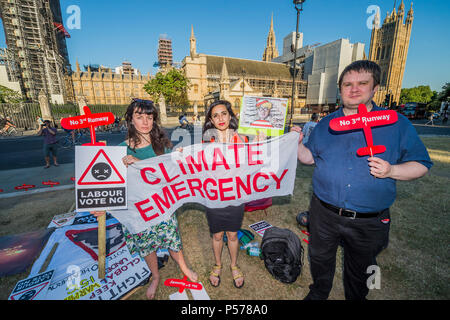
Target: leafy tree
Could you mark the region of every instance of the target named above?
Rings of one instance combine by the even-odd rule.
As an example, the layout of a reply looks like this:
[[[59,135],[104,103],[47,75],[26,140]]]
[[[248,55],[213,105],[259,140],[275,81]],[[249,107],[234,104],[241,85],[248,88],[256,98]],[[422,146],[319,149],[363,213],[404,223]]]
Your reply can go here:
[[[442,88],[443,90],[440,92],[433,91],[433,95],[431,99],[431,101],[428,105],[428,110],[431,111],[439,111],[441,106],[442,101],[446,101],[450,100],[450,83],[446,83]]]
[[[144,90],[152,97],[154,101],[158,101],[162,94],[168,106],[184,106],[189,104],[187,97],[187,90],[190,85],[189,81],[181,70],[173,68],[166,72],[159,72],[148,82],[143,86]]]
[[[23,101],[21,94],[18,92],[8,88],[0,85],[0,103],[17,103]]]
[[[428,103],[433,100],[432,99],[433,95],[434,94],[429,85],[425,86],[425,85],[415,87],[411,88],[405,88],[401,90],[400,97],[400,104],[403,104],[409,102],[415,102]]]

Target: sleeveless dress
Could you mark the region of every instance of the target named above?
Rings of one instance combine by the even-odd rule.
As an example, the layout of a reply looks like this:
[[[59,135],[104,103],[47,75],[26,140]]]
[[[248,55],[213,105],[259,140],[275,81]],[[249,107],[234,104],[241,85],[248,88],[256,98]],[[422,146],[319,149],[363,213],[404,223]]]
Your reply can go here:
[[[150,227],[145,231],[135,234],[130,233],[126,227],[122,225],[123,230],[126,243],[129,250],[132,255],[137,252],[142,258],[159,249],[169,249],[176,252],[182,250],[182,245],[176,216],[175,212],[170,218],[156,225]],[[136,148],[134,152],[124,141],[118,145],[121,146],[127,146],[127,155],[132,155],[138,159],[142,160],[157,156],[151,145],[141,148]],[[171,149],[166,149],[164,153],[170,153]]]
[[[206,217],[208,222],[210,233],[216,233],[224,231],[237,232],[241,228],[243,219],[244,213],[245,204],[237,206],[228,206],[224,208],[206,208]],[[232,137],[232,143],[241,143],[249,141],[245,136],[243,140],[236,132]],[[210,142],[215,142],[215,137],[207,137]]]

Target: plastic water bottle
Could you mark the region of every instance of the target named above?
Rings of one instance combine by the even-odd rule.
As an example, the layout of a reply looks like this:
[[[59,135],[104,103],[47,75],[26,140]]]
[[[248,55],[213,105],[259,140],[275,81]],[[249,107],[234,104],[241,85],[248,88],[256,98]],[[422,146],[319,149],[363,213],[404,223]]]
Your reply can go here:
[[[260,256],[261,252],[261,249],[258,247],[251,247],[247,248],[247,254],[250,256]]]
[[[259,243],[255,241],[256,242],[252,242],[245,244],[247,245],[240,246],[240,249],[243,250],[247,250],[248,248],[255,247],[259,247]]]

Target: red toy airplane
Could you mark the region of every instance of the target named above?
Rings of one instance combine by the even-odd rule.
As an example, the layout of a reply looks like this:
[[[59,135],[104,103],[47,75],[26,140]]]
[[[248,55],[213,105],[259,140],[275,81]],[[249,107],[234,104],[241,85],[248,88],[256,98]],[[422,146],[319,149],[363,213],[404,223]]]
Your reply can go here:
[[[186,277],[185,275],[183,279],[169,279],[165,280],[164,285],[174,287],[178,287],[179,289],[179,293],[182,293],[184,289],[187,289],[202,290],[203,286],[199,283],[191,282],[187,281],[187,275]]]
[[[28,189],[35,188],[35,185],[30,185],[24,184],[20,186],[16,186],[15,189],[18,190],[23,190],[28,191]]]
[[[358,114],[336,118],[330,121],[330,128],[335,131],[345,131],[359,129],[363,129],[365,137],[368,146],[357,149],[357,155],[362,156],[369,155],[373,157],[374,154],[382,153],[386,151],[386,147],[383,145],[373,145],[373,141],[371,127],[380,126],[395,123],[398,119],[397,111],[392,110],[384,110],[368,112],[366,107],[363,103],[358,106]]]
[[[104,146],[105,144],[101,142],[96,142],[95,131],[95,126],[105,125],[113,123],[115,119],[114,114],[110,112],[98,113],[91,114],[90,108],[88,106],[84,106],[83,109],[85,114],[80,116],[65,118],[61,120],[61,126],[66,129],[71,129],[69,130],[84,128],[90,128],[91,143],[83,144],[85,146]]]
[[[55,185],[59,185],[60,183],[56,181],[53,181],[49,180],[47,181],[43,181],[42,184],[45,185],[50,185],[50,187],[53,187]]]

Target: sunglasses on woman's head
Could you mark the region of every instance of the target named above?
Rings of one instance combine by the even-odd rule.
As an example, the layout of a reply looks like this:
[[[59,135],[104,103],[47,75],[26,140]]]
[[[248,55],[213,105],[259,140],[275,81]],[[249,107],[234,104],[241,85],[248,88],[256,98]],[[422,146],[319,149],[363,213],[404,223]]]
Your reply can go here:
[[[153,104],[153,101],[149,100],[140,99],[136,98],[133,98],[132,101],[135,102],[145,104]]]

